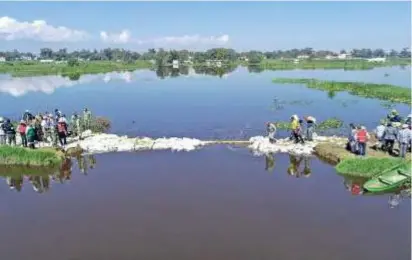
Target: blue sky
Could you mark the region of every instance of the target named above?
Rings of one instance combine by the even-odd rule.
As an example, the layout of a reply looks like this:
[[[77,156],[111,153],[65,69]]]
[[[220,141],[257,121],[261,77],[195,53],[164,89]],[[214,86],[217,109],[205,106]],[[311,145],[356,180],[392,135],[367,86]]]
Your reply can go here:
[[[411,33],[411,2],[405,2],[230,2],[75,2],[0,2],[0,50],[10,50],[15,48],[26,51],[36,51],[41,47],[61,48],[66,47],[70,49],[114,47],[142,50],[152,47],[158,47],[196,50],[219,46],[234,48],[238,50],[248,50],[252,49],[267,50],[312,47],[316,49],[369,48],[399,49],[410,45]],[[33,26],[33,20],[45,21]],[[67,29],[58,29],[62,25]]]

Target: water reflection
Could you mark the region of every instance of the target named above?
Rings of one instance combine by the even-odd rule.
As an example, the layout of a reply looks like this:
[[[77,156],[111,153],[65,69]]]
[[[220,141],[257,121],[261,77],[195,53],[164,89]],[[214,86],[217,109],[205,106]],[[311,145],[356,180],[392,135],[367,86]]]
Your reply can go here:
[[[24,183],[30,183],[34,191],[38,193],[44,193],[50,190],[51,183],[55,182],[63,184],[64,183],[71,180],[73,162],[71,158],[66,158],[58,169],[43,169],[21,168],[16,167],[10,168],[0,168],[1,176],[4,176],[7,184],[11,190],[15,190],[19,192],[23,189]],[[88,170],[94,169],[96,162],[95,155],[87,155],[83,156],[79,155],[75,157],[80,172],[87,175]]]
[[[46,94],[52,94],[57,88],[71,87],[82,84],[98,82],[108,83],[114,81],[122,81],[126,83],[130,83],[139,80],[151,81],[152,80],[177,77],[181,76],[186,77],[193,77],[206,76],[204,75],[223,77],[227,76],[236,69],[236,66],[214,67],[193,67],[181,66],[177,68],[169,67],[161,67],[155,70],[154,72],[146,69],[142,70],[93,74],[81,75],[78,73],[64,75],[60,76],[56,75],[50,76],[43,76],[16,78],[10,77],[0,77],[0,92],[8,94],[17,97],[22,96],[30,92],[40,92]]]
[[[305,177],[310,177],[311,173],[310,164],[310,157],[289,155],[289,166],[287,170],[287,173],[291,176],[295,176],[296,178]],[[302,162],[303,160],[303,167],[301,167]]]
[[[310,164],[311,158],[306,156],[299,156],[289,154],[289,165],[287,170],[287,174],[291,176],[295,176],[296,178],[303,177],[310,177],[312,172],[311,169]],[[273,173],[275,169],[275,154],[273,153],[267,153],[269,154],[264,154],[265,158],[265,171],[270,172],[268,173]]]

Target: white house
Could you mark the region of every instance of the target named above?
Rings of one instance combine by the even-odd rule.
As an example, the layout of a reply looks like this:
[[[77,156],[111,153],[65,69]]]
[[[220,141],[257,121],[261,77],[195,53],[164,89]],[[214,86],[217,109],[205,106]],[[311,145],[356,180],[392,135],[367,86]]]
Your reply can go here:
[[[52,63],[55,61],[51,59],[43,59],[39,61],[41,62],[39,63]]]
[[[300,55],[296,57],[299,59],[308,59],[309,57],[309,55]]]
[[[179,65],[179,61],[177,60],[173,60],[172,63],[173,66],[178,66]]]
[[[386,58],[370,58],[372,59],[367,59],[368,62],[385,62],[386,60]]]
[[[0,62],[6,62],[6,58],[4,57],[0,57]]]
[[[338,59],[346,59],[350,58],[350,55],[345,53],[342,53],[338,55]]]

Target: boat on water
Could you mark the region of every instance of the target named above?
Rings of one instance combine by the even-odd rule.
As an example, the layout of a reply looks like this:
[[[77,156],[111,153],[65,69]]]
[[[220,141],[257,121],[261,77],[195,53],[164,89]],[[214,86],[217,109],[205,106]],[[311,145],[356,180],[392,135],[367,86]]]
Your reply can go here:
[[[398,165],[386,170],[380,174],[364,183],[363,188],[370,192],[376,193],[377,192],[383,192],[387,191],[392,190],[399,187],[408,181],[410,181],[412,175],[411,170],[411,166],[409,165],[405,167],[405,165]]]

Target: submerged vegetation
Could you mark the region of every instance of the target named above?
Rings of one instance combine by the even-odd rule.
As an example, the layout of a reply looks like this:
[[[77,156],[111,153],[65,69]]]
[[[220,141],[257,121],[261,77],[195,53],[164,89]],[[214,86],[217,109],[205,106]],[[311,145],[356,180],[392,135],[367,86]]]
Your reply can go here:
[[[394,167],[398,165],[405,168],[409,166],[410,162],[399,158],[382,158],[371,157],[367,158],[349,158],[341,161],[336,167],[337,172],[343,175],[348,175],[360,177],[370,178],[378,174],[387,169]]]
[[[51,148],[46,148],[32,149],[20,147],[6,146],[0,146],[0,164],[5,165],[10,165],[33,166],[54,166],[58,165],[62,162],[64,154],[55,149]]]
[[[316,128],[322,130],[333,129],[337,129],[342,127],[343,125],[343,121],[335,117],[331,118],[329,118],[323,121],[319,122]],[[276,127],[280,130],[290,130],[290,122],[280,121],[276,122],[275,121]]]
[[[393,85],[385,84],[378,84],[355,82],[348,82],[326,81],[314,79],[302,78],[276,78],[272,80],[274,83],[287,84],[303,84],[310,88],[334,93],[337,92],[345,91],[353,95],[369,98],[373,98],[381,100],[399,103],[403,103],[411,105],[411,99],[410,88],[407,88]]]

